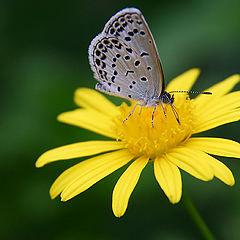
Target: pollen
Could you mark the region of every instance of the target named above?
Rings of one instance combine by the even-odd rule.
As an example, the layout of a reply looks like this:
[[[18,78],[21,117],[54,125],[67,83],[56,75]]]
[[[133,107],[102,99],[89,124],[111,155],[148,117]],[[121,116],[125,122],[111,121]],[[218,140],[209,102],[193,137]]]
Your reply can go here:
[[[136,103],[132,102],[131,106],[129,106],[124,102],[120,107],[121,116],[114,120],[115,125],[114,129],[117,135],[117,140],[122,141],[132,154],[136,156],[141,156],[143,155],[153,159],[158,156],[167,152],[171,149],[179,145],[188,139],[192,135],[194,126],[194,107],[193,100],[188,99],[184,99],[184,101],[175,101],[174,103],[179,116],[180,124],[178,123],[170,105],[165,103],[164,106],[167,117],[165,116],[161,105],[157,106],[154,116],[153,127],[152,124],[152,118],[154,107],[144,107],[138,106],[129,118],[123,123],[124,120],[128,117]]]

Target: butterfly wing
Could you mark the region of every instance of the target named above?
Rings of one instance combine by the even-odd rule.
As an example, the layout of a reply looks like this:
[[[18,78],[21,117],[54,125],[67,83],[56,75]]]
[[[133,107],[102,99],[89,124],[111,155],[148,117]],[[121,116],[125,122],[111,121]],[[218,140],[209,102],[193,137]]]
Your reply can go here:
[[[139,10],[135,8],[126,8],[119,12],[110,19],[105,26],[103,32],[93,39],[89,48],[89,60],[95,77],[98,81],[96,89],[105,92],[109,94],[139,101],[146,102],[154,96],[159,96],[164,89],[164,78],[161,63],[155,43],[149,28],[143,16]]]

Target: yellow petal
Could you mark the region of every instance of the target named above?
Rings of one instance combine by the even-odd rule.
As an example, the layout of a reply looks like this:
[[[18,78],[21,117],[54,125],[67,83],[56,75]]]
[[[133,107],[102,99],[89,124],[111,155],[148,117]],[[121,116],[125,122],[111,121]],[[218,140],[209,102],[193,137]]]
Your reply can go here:
[[[119,114],[119,111],[117,107],[105,97],[103,95],[96,91],[91,89],[85,88],[80,88],[75,91],[74,100],[77,105],[81,107],[88,108],[98,111],[111,117],[114,117]]]
[[[208,155],[209,157],[209,163],[211,166],[214,172],[214,176],[215,176],[223,182],[228,185],[233,186],[235,183],[235,181],[232,173],[230,169],[225,165],[221,162],[214,158]]]
[[[190,90],[197,79],[200,73],[200,71],[198,68],[194,68],[185,72],[172,80],[167,86],[166,91],[185,90],[187,91]]]
[[[61,174],[56,180],[53,184],[50,190],[50,194],[52,198],[56,197],[61,192],[61,200],[66,201],[72,198],[91,187],[94,184],[100,180],[126,164],[131,160],[132,160],[134,156],[130,154],[128,150],[120,150],[113,152],[104,154],[84,161],[70,168]]]
[[[215,158],[203,152],[202,153],[203,155],[206,160],[211,167],[214,173],[214,175],[226,184],[232,186],[234,185],[235,181],[233,176],[232,173],[228,167],[221,162],[219,161]],[[218,145],[219,149],[222,146],[224,149],[226,146],[226,142],[219,139],[216,139],[212,138],[212,141],[207,138],[205,138],[206,140],[205,144],[209,143],[210,148],[215,149],[214,148],[213,144]],[[193,145],[194,141],[193,139],[192,143],[190,139],[189,141],[186,145],[186,147],[196,150],[197,144]],[[234,146],[236,142],[232,141],[229,140],[229,141],[235,143],[233,144]],[[223,148],[223,153],[225,152]],[[228,140],[226,139],[221,139],[224,140]],[[200,139],[199,143],[201,141]],[[201,145],[201,144],[202,143],[198,144]]]
[[[170,161],[177,166],[190,174],[195,177],[204,181],[208,181],[212,179],[214,175],[213,171],[211,167],[207,161],[208,159],[203,152],[200,151],[195,149],[191,149],[186,147],[177,147],[179,148],[174,148],[174,150],[173,151],[166,154],[166,158]]]
[[[213,116],[211,115],[219,115],[234,109],[240,107],[240,91],[235,91],[237,92],[233,92],[221,97],[222,98],[215,98],[208,102],[207,106],[201,107],[196,109],[196,110],[198,113],[198,114],[203,120],[208,121],[208,118]]]
[[[149,159],[145,157],[140,157],[131,164],[123,174],[122,174],[114,188],[112,198],[112,206],[113,212],[116,217],[121,217],[125,212],[127,208],[130,196],[136,185],[139,179],[141,172],[148,162]]]
[[[112,131],[113,123],[111,118],[101,113],[94,110],[88,109],[77,109],[72,111],[61,113],[58,117],[58,121],[73,125],[84,128],[97,133],[108,137],[115,138],[115,133]]]
[[[205,131],[216,127],[228,123],[240,120],[240,109],[236,109],[228,112],[224,112],[212,115],[205,121],[204,121],[201,119],[199,119],[199,123],[196,119],[195,125],[196,123],[195,129],[194,127],[193,133],[197,133]]]
[[[175,203],[179,202],[182,194],[182,181],[180,172],[177,166],[172,163],[169,161],[164,157],[160,158],[155,158],[154,163],[154,171],[156,179],[171,203]]]
[[[198,105],[204,106],[206,103],[207,105],[210,100],[209,97],[213,98],[220,97],[224,95],[230,91],[240,80],[240,75],[236,74],[232,76],[219,83],[214,85],[205,91],[213,92],[212,93],[212,95],[208,97],[202,94],[198,95],[195,99]]]
[[[71,159],[76,158],[93,155],[104,152],[109,151],[120,149],[124,147],[122,143],[121,142],[111,141],[86,141],[88,142],[83,142],[71,144],[52,149],[44,153],[40,156],[36,162],[36,167],[41,167],[48,163],[60,160]]]
[[[240,158],[240,145],[239,143],[232,140],[220,138],[202,137],[193,137],[195,138],[190,138],[187,143],[187,147],[193,148],[196,149],[215,155],[229,157]]]

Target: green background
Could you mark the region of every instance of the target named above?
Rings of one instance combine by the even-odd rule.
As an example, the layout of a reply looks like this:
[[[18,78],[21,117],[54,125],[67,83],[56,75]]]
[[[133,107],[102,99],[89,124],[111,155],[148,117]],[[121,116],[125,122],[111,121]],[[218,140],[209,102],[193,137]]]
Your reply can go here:
[[[184,1],[124,1],[106,0],[74,1],[49,1],[11,0],[0,3],[0,43],[1,115],[0,120],[1,144],[0,176],[1,180],[0,203],[0,239],[56,239],[60,240],[95,239],[201,239],[201,236],[181,203],[174,205],[170,204],[154,178],[152,164],[145,169],[131,198],[126,214],[120,219],[115,218],[111,210],[111,193],[118,178],[124,170],[124,167],[110,175],[82,194],[65,203],[60,202],[59,198],[51,200],[48,194],[49,187],[56,177],[63,171],[79,161],[78,159],[53,163],[40,169],[35,168],[34,163],[40,154],[49,149],[74,142],[106,138],[79,128],[58,123],[55,118],[59,113],[74,109],[73,92],[77,87],[87,87],[94,88],[96,82],[93,77],[88,61],[88,47],[92,39],[100,32],[110,17],[122,8],[136,6],[142,11],[151,29],[157,43],[164,69],[167,82],[181,73],[193,67],[201,67],[202,73],[194,88],[196,90],[203,90],[233,74],[239,73],[240,39],[240,0]],[[183,172],[183,188],[190,195],[209,227],[219,239],[240,239],[240,170],[239,160],[235,159],[219,158],[232,170],[236,180],[235,187],[228,187],[216,179],[207,183],[196,179]],[[215,136],[229,138],[239,141],[239,122],[220,127],[202,134],[202,136]],[[120,104],[122,100],[110,97],[115,103]],[[240,89],[238,85],[235,90]]]

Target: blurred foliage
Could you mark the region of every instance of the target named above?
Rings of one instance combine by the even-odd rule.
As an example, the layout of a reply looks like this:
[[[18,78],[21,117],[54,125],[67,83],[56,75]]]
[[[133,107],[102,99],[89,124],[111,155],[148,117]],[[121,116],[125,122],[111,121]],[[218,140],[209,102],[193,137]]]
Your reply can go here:
[[[151,164],[145,169],[133,194],[126,215],[120,219],[116,219],[111,212],[111,193],[114,185],[124,169],[117,171],[79,196],[65,203],[61,203],[59,199],[53,201],[49,198],[48,189],[56,177],[64,170],[79,160],[72,160],[53,163],[41,169],[36,169],[34,163],[38,156],[45,151],[54,147],[90,139],[105,139],[101,136],[81,129],[56,122],[56,117],[59,113],[76,108],[72,100],[74,90],[79,87],[94,87],[95,83],[88,62],[88,46],[93,37],[103,30],[104,25],[110,17],[122,8],[134,6],[141,10],[149,24],[156,40],[163,64],[167,82],[179,74],[193,67],[202,68],[202,74],[193,89],[202,90],[235,73],[239,73],[240,39],[240,0],[166,1],[117,1],[113,0],[65,1],[49,1],[11,0],[1,2],[0,14],[1,56],[0,68],[1,88],[1,125],[1,159],[0,163],[1,191],[0,239],[56,239],[60,240],[93,239],[201,239],[200,234],[190,219],[181,203],[174,205],[170,204],[155,181]],[[232,189],[215,179],[209,183],[201,182],[183,172],[183,186],[192,198],[203,217],[216,236],[222,239],[240,239],[240,205],[239,160],[221,158],[232,170],[236,179],[236,184]],[[208,132],[202,135],[230,138],[239,141],[239,123],[233,123]],[[114,102],[118,104],[123,100],[111,97]]]

